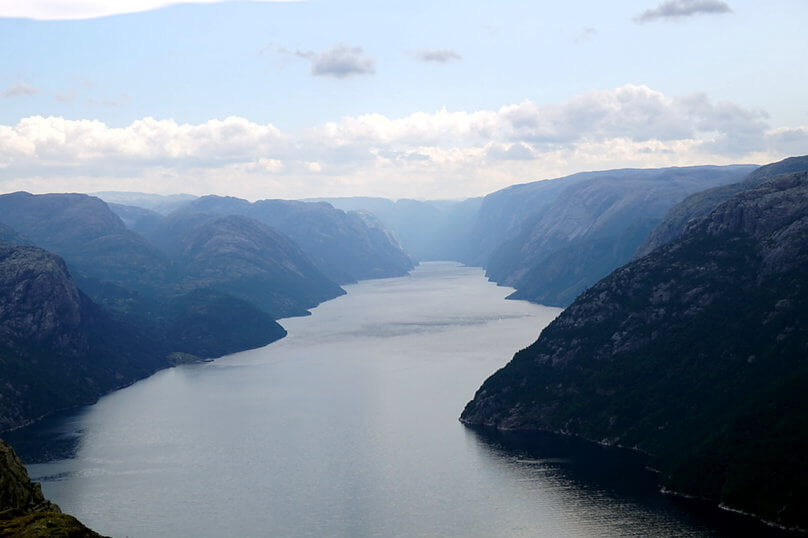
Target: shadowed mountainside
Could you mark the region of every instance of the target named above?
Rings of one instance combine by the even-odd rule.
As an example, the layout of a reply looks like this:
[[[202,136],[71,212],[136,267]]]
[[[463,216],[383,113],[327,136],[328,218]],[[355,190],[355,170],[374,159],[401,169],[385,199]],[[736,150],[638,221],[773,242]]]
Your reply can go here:
[[[690,223],[680,238],[619,269],[590,288],[545,329],[534,344],[516,354],[510,363],[486,380],[461,415],[462,422],[505,429],[537,429],[579,436],[593,441],[632,447],[654,454],[665,487],[755,515],[782,526],[808,529],[808,499],[804,481],[808,468],[808,405],[803,395],[808,379],[808,172],[776,176],[718,206],[708,217]]]
[[[216,215],[197,213],[180,213],[165,218],[149,233],[149,239],[172,260],[177,289],[185,290],[202,289],[216,290],[252,303],[272,315],[275,319],[296,315],[305,315],[309,309],[324,301],[345,294],[342,289],[323,275],[290,238],[255,220],[237,215]]]
[[[0,430],[16,427],[59,409],[93,402],[99,395],[143,377],[167,365],[161,343],[142,334],[136,327],[115,320],[96,305],[77,288],[61,258],[35,247],[0,245],[0,377],[5,381],[0,387]]]
[[[472,241],[476,241],[476,251],[469,259],[482,263],[490,280],[518,289],[511,297],[554,306],[566,306],[581,292],[617,267],[631,260],[637,248],[661,220],[670,207],[689,194],[709,187],[739,181],[755,167],[737,165],[722,167],[707,166],[640,170],[618,170],[580,174],[560,179],[516,186],[488,196],[481,207]]]

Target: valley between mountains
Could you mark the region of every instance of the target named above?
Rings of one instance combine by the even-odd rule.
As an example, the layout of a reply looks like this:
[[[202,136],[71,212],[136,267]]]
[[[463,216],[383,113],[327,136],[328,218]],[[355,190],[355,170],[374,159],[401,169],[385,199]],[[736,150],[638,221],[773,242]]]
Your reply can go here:
[[[808,532],[808,409],[803,393],[808,384],[808,157],[802,156],[763,166],[738,165],[588,172],[512,186],[480,198],[457,201],[390,200],[382,198],[332,198],[251,201],[224,196],[158,196],[139,193],[33,194],[18,191],[0,197],[0,432],[15,429],[64,409],[92,403],[102,395],[177,364],[200,361],[267,345],[286,336],[282,318],[305,315],[315,306],[345,294],[343,286],[362,280],[405,276],[421,261],[450,260],[484,268],[490,281],[516,289],[510,298],[566,308],[535,341],[482,384],[459,418],[470,427],[546,431],[650,453],[663,488],[757,517],[784,529]],[[42,509],[5,513],[4,518],[26,516],[34,526]],[[64,517],[57,524],[76,525]]]

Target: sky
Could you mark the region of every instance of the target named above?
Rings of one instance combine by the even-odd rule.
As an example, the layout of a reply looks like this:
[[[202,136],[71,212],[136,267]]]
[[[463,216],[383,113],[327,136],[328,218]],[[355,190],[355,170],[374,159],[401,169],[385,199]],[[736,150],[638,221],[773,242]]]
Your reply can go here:
[[[251,199],[368,195],[425,199],[478,197],[509,185],[589,170],[739,163],[763,164],[808,152],[808,3],[804,0],[643,0],[602,2],[502,1],[341,1],[337,0],[173,3],[169,0],[112,1],[0,0],[0,191],[61,192],[127,191],[233,195]]]

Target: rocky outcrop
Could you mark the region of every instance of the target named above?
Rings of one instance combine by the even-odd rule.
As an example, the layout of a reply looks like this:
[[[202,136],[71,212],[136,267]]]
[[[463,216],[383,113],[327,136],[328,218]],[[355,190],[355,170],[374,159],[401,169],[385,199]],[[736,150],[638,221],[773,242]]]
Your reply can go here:
[[[15,247],[0,243],[0,322],[0,342],[10,346],[20,343],[47,347],[72,356],[76,356],[86,352],[88,346],[87,337],[79,330],[82,319],[80,292],[71,279],[64,261],[59,257],[35,247]]]
[[[59,409],[93,402],[104,393],[143,377],[167,365],[161,344],[152,337],[144,338],[137,328],[114,319],[103,311],[77,288],[62,258],[35,247],[0,244],[0,380],[0,431],[19,426]]]
[[[391,277],[405,275],[413,266],[412,262],[399,246],[391,242],[384,231],[368,226],[360,216],[339,210],[326,203],[313,203],[284,200],[263,200],[252,203],[234,197],[204,196],[184,206],[178,213],[209,213],[223,215],[239,215],[248,217],[263,223],[291,238],[308,256],[323,274],[338,284],[355,282],[362,279]]]
[[[808,156],[786,158],[782,161],[763,166],[753,171],[743,181],[709,189],[692,194],[670,209],[664,218],[638,249],[635,257],[639,258],[649,253],[654,249],[681,236],[689,222],[695,219],[706,217],[719,205],[739,193],[754,188],[771,177],[782,174],[802,171],[808,169]]]
[[[497,243],[483,262],[487,275],[495,282],[517,288],[512,297],[554,306],[566,306],[581,292],[617,267],[631,260],[637,248],[660,221],[671,206],[695,191],[740,180],[754,167],[742,166],[713,167],[715,166],[638,170],[618,170],[580,174],[552,181],[547,187],[528,185],[519,187],[498,203],[498,212],[511,218],[508,230],[498,238],[490,233],[484,236],[483,244]],[[513,196],[521,196],[525,190],[541,202],[529,212],[524,199],[513,200]],[[482,222],[491,218],[486,212],[491,205],[484,202],[479,218]],[[508,212],[511,205],[519,209]]]
[[[58,506],[45,499],[42,493],[40,484],[31,481],[25,468],[10,446],[0,440],[0,537],[72,537],[79,538],[100,536],[83,525],[73,517],[62,513]]]
[[[808,172],[780,175],[729,199],[705,218],[691,222],[680,238],[619,269],[590,288],[545,329],[534,344],[516,354],[512,361],[483,384],[461,415],[462,422],[506,429],[535,429],[575,435],[597,442],[633,447],[654,454],[666,488],[714,501],[732,509],[752,514],[778,525],[808,529],[808,494],[804,478],[808,469],[808,406],[803,394],[808,378]]]

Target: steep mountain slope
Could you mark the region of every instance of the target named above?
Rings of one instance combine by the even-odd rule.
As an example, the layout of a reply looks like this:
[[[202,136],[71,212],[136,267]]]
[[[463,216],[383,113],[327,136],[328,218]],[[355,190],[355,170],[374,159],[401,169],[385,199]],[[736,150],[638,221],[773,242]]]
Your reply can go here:
[[[512,361],[485,382],[460,416],[463,422],[506,429],[536,429],[575,435],[599,442],[635,447],[654,455],[666,487],[760,516],[779,525],[808,529],[808,401],[803,397],[808,375],[808,172],[780,175],[723,203],[706,218],[692,222],[680,238],[619,269],[590,288],[545,329],[534,344],[516,354]]]
[[[638,170],[619,170],[583,174],[555,180],[547,187],[529,184],[536,192],[518,194],[529,186],[523,186],[514,193],[498,193],[496,211],[484,202],[478,218],[479,223],[492,220],[502,226],[506,215],[511,215],[505,236],[486,235],[479,254],[484,256],[493,240],[501,241],[484,262],[488,277],[498,283],[518,288],[513,297],[555,306],[566,306],[582,291],[617,267],[630,260],[639,245],[663,217],[670,207],[689,194],[709,187],[738,181],[755,167],[744,166],[696,167]],[[539,207],[528,212],[526,199],[536,199]],[[518,222],[515,215],[530,214]]]
[[[311,203],[283,200],[263,200],[253,203],[233,197],[204,196],[184,206],[177,214],[204,213],[247,216],[263,223],[288,236],[308,255],[320,271],[330,279],[340,284],[354,282],[361,279],[403,276],[413,267],[412,260],[381,230],[368,226],[359,215],[343,212],[326,203]]]
[[[206,289],[226,293],[255,305],[277,318],[306,314],[307,310],[326,300],[345,294],[342,289],[324,276],[290,239],[258,221],[238,215],[222,216],[198,213],[175,214],[164,219],[152,232],[150,239],[172,259],[176,282],[174,289],[183,290]]]
[[[463,261],[471,265],[486,266],[493,253],[506,241],[518,235],[524,223],[530,219],[534,220],[553,203],[564,189],[578,182],[593,178],[595,173],[586,172],[561,178],[544,180],[510,186],[485,196],[482,201],[468,236]]]
[[[89,538],[101,536],[86,527],[73,517],[62,513],[59,507],[45,499],[42,493],[40,484],[31,481],[25,468],[10,446],[0,440],[0,536],[31,537],[29,538],[58,536],[78,538]]]
[[[56,194],[34,195],[23,192],[0,195],[0,222],[9,226],[38,246],[63,257],[76,277],[110,282],[139,291],[152,290],[166,281],[167,263],[163,256],[139,235],[127,229],[123,222],[108,207],[102,200],[82,194]]]
[[[756,187],[769,178],[780,174],[800,171],[808,169],[808,156],[789,158],[779,162],[760,167],[752,172],[742,181],[698,192],[689,196],[669,210],[665,217],[637,250],[636,257],[641,257],[649,253],[654,249],[679,237],[682,233],[690,220],[706,216],[719,205],[736,194]]]
[[[0,387],[0,430],[18,426],[58,409],[92,402],[103,393],[148,375],[158,369],[166,366],[165,353],[158,342],[144,337],[136,328],[114,320],[100,309],[76,287],[62,259],[37,247],[0,245],[0,377],[4,382]]]

